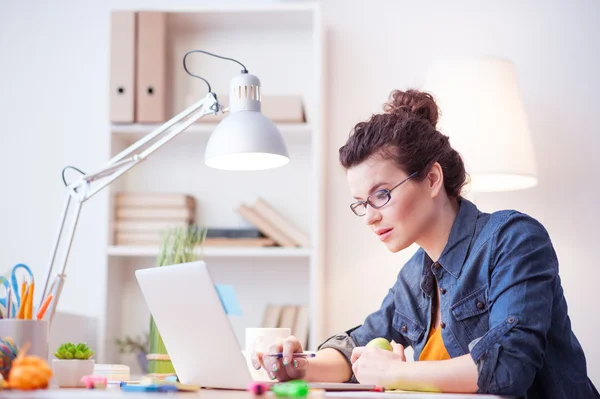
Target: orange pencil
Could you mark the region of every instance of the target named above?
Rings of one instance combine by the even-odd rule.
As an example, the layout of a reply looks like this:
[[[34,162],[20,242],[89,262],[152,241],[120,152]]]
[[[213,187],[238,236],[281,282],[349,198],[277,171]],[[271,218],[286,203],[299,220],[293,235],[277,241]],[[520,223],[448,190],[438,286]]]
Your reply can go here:
[[[24,319],[25,317],[25,310],[27,306],[28,295],[29,291],[29,287],[28,286],[25,290],[24,294],[22,295],[21,300],[20,307],[17,315],[17,319]]]
[[[48,308],[50,303],[53,298],[53,294],[49,294],[44,301],[39,310],[37,314],[37,319],[39,320],[43,319],[44,315]]]
[[[27,285],[25,281],[23,283],[22,281],[21,288],[20,296],[21,298],[21,304],[25,299],[25,294]]]
[[[27,296],[27,305],[25,311],[25,319],[30,320],[32,319],[33,304],[34,290],[34,283],[33,281],[29,287],[29,292]]]

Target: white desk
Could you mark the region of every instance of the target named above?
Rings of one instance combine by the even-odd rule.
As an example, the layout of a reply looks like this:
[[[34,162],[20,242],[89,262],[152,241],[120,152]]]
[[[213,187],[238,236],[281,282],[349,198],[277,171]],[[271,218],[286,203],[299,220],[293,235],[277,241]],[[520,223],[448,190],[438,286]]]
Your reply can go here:
[[[205,389],[195,393],[186,392],[165,394],[156,392],[142,393],[123,392],[117,387],[111,387],[105,390],[67,389],[54,389],[35,391],[0,391],[0,397],[5,398],[73,399],[80,398],[84,399],[89,398],[103,399],[108,398],[166,398],[196,398],[200,397],[204,399],[254,399],[258,398],[249,392],[238,391]],[[386,393],[364,392],[331,392],[326,394],[320,393],[311,393],[310,398],[365,399],[464,399],[472,398],[485,399],[498,399],[503,397],[492,395],[421,393],[396,393],[392,392]],[[262,397],[268,399],[276,398],[271,392]]]

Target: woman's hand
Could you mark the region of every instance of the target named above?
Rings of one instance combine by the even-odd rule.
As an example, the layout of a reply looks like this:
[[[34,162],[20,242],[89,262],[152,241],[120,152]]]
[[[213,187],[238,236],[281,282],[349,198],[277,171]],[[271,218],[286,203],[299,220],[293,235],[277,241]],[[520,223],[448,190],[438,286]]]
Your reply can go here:
[[[398,378],[398,373],[406,359],[403,346],[392,341],[393,350],[391,351],[376,348],[358,347],[354,349],[351,357],[352,369],[359,383],[376,385],[378,386],[389,387],[394,384]]]
[[[298,379],[302,379],[306,374],[308,367],[308,360],[301,358],[293,358],[293,353],[303,353],[303,347],[295,336],[290,336],[284,339],[278,338],[269,348],[268,353],[264,353],[258,352],[251,354],[251,361],[254,367],[258,370],[262,367],[266,370],[269,376],[272,380],[277,379],[280,381],[285,381]],[[278,359],[268,354],[283,353],[282,359]]]

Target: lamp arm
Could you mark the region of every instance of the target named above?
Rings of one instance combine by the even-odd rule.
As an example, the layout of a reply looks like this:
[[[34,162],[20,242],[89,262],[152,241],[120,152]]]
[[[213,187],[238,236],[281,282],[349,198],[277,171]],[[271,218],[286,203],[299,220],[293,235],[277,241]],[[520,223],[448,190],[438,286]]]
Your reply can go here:
[[[46,275],[43,291],[39,307],[51,292],[54,296],[47,314],[50,325],[53,319],[64,282],[66,278],[65,271],[82,204],[167,143],[192,125],[197,120],[208,114],[216,114],[223,111],[222,105],[218,103],[215,93],[209,92],[206,96],[148,134],[108,161],[105,165],[95,172],[81,176],[73,183],[68,185],[65,204],[63,208]],[[58,266],[60,270],[50,290],[48,288],[53,270]],[[65,228],[69,215],[73,218],[66,231]],[[65,246],[61,257],[57,257],[61,245]]]

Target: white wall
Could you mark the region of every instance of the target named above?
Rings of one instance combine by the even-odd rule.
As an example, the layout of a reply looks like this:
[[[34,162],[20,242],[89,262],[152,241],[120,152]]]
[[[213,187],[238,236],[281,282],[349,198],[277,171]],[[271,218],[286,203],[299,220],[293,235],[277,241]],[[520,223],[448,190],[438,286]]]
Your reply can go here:
[[[372,235],[359,219],[353,217],[347,206],[351,199],[344,175],[338,164],[337,152],[355,123],[379,111],[389,92],[396,88],[419,87],[424,81],[428,64],[438,58],[485,54],[505,56],[515,61],[534,142],[540,182],[536,188],[527,191],[477,196],[477,202],[485,211],[512,207],[537,217],[549,230],[561,262],[560,271],[574,329],[587,355],[589,374],[596,385],[600,385],[600,346],[597,337],[600,315],[595,299],[600,272],[595,256],[598,245],[597,227],[600,223],[598,208],[600,159],[596,155],[600,140],[597,124],[600,56],[600,3],[593,1],[555,2],[535,1],[486,2],[478,1],[362,1],[351,9],[344,0],[327,0],[324,17],[329,29],[328,119],[329,149],[328,211],[327,300],[327,332],[331,334],[360,323],[367,314],[377,308],[410,253],[391,255]]]
[[[9,1],[0,3],[0,171],[2,178],[0,230],[0,272],[5,272],[16,263],[23,262],[31,266],[36,275],[36,296],[39,300],[64,198],[61,170],[64,165],[74,165],[87,172],[105,162],[108,154],[107,90],[108,68],[107,60],[108,44],[107,28],[108,14],[91,4],[85,6],[75,1],[58,3],[41,1],[27,2]],[[102,193],[84,205],[67,272],[68,278],[58,308],[64,311],[95,316],[102,314],[103,304],[93,300],[101,294],[105,275],[104,260],[107,232],[96,221],[106,217],[106,195]]]
[[[343,173],[337,164],[337,150],[355,123],[378,111],[392,89],[421,85],[429,62],[448,56],[486,54],[506,56],[515,62],[531,127],[539,169],[540,185],[533,190],[477,197],[483,209],[517,208],[538,218],[550,231],[561,261],[561,272],[574,328],[586,352],[592,379],[600,386],[600,346],[593,338],[600,319],[593,297],[600,272],[595,265],[596,227],[600,222],[594,205],[599,193],[596,174],[600,161],[594,155],[600,139],[594,123],[599,101],[593,96],[600,91],[599,62],[600,4],[592,0],[567,2],[556,5],[541,1],[486,2],[458,0],[453,2],[379,1],[356,1],[353,9],[345,0],[323,1],[328,34],[328,103],[329,167],[327,171],[329,194],[327,229],[326,333],[333,333],[357,324],[378,305],[409,254],[390,255],[348,211],[350,196]],[[183,7],[199,4],[193,0],[53,1],[0,1],[0,169],[3,187],[0,199],[0,273],[18,262],[27,262],[41,275],[47,261],[63,198],[60,176],[61,167],[69,163],[88,171],[106,161],[95,148],[104,148],[108,157],[108,75],[109,9]],[[65,311],[101,317],[104,309],[94,299],[106,276],[104,251],[108,233],[93,222],[106,218],[106,195],[100,194],[85,205],[68,272],[69,278],[59,307]]]

